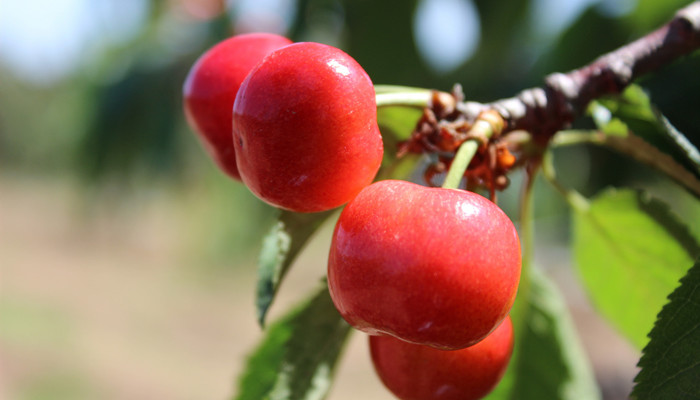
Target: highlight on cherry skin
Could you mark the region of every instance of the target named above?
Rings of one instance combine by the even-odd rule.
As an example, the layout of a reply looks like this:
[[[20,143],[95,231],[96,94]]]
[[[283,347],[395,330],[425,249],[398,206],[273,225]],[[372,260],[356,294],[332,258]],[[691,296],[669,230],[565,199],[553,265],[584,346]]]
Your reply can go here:
[[[272,52],[250,72],[237,94],[233,109],[233,135],[238,169],[245,184],[257,197],[276,207],[298,212],[318,212],[335,208],[347,202],[374,179],[383,158],[383,144],[377,122],[377,113],[374,87],[367,73],[352,57],[337,48],[319,43],[301,42],[284,47]]]
[[[505,213],[491,201],[475,193],[454,189],[430,188],[404,181],[386,180],[374,183],[364,189],[342,211],[333,233],[328,266],[328,286],[334,304],[346,321],[359,330],[375,335],[388,335],[410,342],[447,350],[461,349],[479,342],[497,327],[509,312],[517,292],[521,267],[520,242],[515,228]]]
[[[396,396],[402,400],[472,400],[481,399],[493,390],[504,374],[512,354],[514,339],[511,318],[507,317],[491,334],[477,344],[460,350],[446,351],[406,342],[387,336],[370,336],[369,341],[371,356],[375,370],[383,384]]]
[[[276,49],[292,43],[289,39],[275,34],[267,33],[251,33],[234,36],[216,44],[202,55],[191,68],[183,86],[184,109],[189,125],[199,137],[206,150],[224,172],[231,177],[240,181],[240,176],[236,164],[232,133],[232,109],[235,98],[241,84],[252,68],[267,54]]]

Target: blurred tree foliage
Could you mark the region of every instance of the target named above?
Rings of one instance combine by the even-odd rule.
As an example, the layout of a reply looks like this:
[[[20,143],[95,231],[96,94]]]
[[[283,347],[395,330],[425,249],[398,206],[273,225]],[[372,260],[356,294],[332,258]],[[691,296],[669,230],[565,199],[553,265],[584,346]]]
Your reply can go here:
[[[288,35],[295,40],[315,40],[339,45],[359,61],[376,83],[430,87],[447,90],[456,82],[462,83],[469,100],[487,101],[511,95],[526,87],[540,84],[547,73],[576,68],[665,22],[685,1],[673,0],[665,1],[641,0],[628,14],[615,16],[605,12],[605,3],[586,8],[573,23],[555,37],[543,39],[537,36],[532,15],[535,0],[500,1],[475,0],[483,30],[477,52],[461,67],[442,76],[432,72],[423,61],[414,43],[413,20],[418,0],[298,0]],[[60,118],[84,119],[80,122],[60,121],[82,132],[70,134],[74,152],[63,150],[54,157],[78,155],[76,167],[80,174],[97,183],[109,175],[126,177],[144,171],[166,177],[182,174],[184,154],[192,151],[192,140],[183,140],[180,135],[185,129],[180,96],[182,83],[190,65],[207,47],[237,31],[229,15],[224,14],[212,20],[194,23],[176,15],[171,2],[153,1],[147,24],[129,45],[101,52],[102,62],[117,58],[133,60],[125,73],[115,80],[83,82],[59,85],[49,90],[5,91],[0,101],[23,105],[21,112],[3,112],[3,159],[5,164],[21,164],[22,157],[10,151],[10,145],[27,146],[19,138],[8,139],[12,131],[21,129],[14,119],[20,119],[34,129],[47,132],[56,130],[57,117],[42,112],[34,118],[27,118],[30,108],[24,103],[41,103],[40,97],[69,98]],[[682,131],[693,139],[697,137],[698,115],[688,98],[700,87],[697,56],[692,61],[671,67],[644,81],[654,100]],[[156,37],[165,25],[179,24],[197,37],[196,44],[173,54],[165,54],[163,41]],[[336,32],[320,29],[317,25],[329,24],[322,17],[332,16]],[[85,108],[82,113],[70,112],[69,108]],[[63,142],[56,134],[47,140]],[[45,157],[30,151],[25,156]]]
[[[92,79],[81,79],[82,72],[50,88],[34,88],[13,79],[6,70],[0,73],[0,162],[4,170],[21,169],[42,172],[70,169],[92,184],[127,182],[137,177],[145,181],[202,180],[201,174],[220,174],[206,157],[185,123],[182,111],[181,87],[190,66],[198,56],[214,43],[240,30],[234,23],[233,9],[207,22],[184,17],[176,2],[153,1],[145,25],[129,44],[97,52],[101,58],[87,65],[127,65],[120,74],[109,74],[107,68],[91,73]],[[529,86],[541,85],[546,74],[575,68],[655,28],[669,19],[675,10],[688,2],[680,0],[639,0],[627,14],[615,15],[606,10],[616,1],[602,1],[585,9],[571,24],[553,36],[543,37],[532,15],[535,11],[536,0],[474,0],[481,22],[481,40],[474,55],[452,72],[440,75],[432,71],[422,59],[414,40],[413,19],[419,0],[296,0],[293,18],[286,34],[294,40],[313,40],[340,46],[359,61],[376,83],[409,85],[449,90],[454,83],[462,83],[468,100],[489,101],[512,95]],[[642,82],[654,101],[679,129],[696,143],[700,136],[700,115],[697,111],[697,95],[700,91],[700,55],[668,68]],[[598,191],[601,177],[614,171],[619,181],[635,178],[634,168],[616,163],[605,150],[591,149],[592,170],[583,192]],[[252,201],[242,188],[234,196],[261,215],[269,214],[269,208]],[[185,40],[181,46],[162,37],[176,30]]]

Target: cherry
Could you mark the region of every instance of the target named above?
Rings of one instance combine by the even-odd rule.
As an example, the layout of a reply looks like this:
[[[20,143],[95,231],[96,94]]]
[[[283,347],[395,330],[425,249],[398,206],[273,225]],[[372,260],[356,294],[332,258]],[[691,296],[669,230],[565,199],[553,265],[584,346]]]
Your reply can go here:
[[[372,361],[378,375],[385,386],[401,400],[470,400],[482,398],[494,389],[506,370],[513,348],[513,330],[511,320],[508,316],[497,329],[477,344],[460,350],[446,351],[406,342],[387,336],[370,336],[369,341]]]
[[[252,68],[266,55],[273,50],[292,43],[289,39],[274,34],[264,33],[252,33],[235,36],[218,43],[202,55],[191,68],[185,81],[183,91],[185,113],[190,126],[200,137],[206,149],[223,171],[233,178],[241,180],[236,164],[231,128],[232,109],[235,98],[241,84]]]
[[[233,130],[237,164],[243,181],[255,195],[273,206],[299,212],[316,212],[335,208],[347,202],[363,188],[371,183],[379,168],[383,154],[383,145],[377,122],[375,92],[370,78],[358,63],[347,54],[334,47],[317,43],[305,42],[290,45],[272,52],[253,69],[241,86],[233,107]]]
[[[407,341],[447,350],[459,349],[475,344],[496,328],[509,312],[516,294],[520,275],[521,257],[517,232],[507,215],[494,203],[475,193],[453,189],[429,188],[403,181],[387,180],[375,183],[362,190],[342,211],[333,234],[328,265],[328,283],[331,296],[338,311],[353,327],[371,334],[386,334]]]

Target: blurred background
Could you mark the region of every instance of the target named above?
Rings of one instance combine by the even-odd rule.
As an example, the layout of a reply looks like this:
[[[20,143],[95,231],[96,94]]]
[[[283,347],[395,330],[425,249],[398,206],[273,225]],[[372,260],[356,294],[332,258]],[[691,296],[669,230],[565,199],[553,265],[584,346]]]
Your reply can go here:
[[[277,32],[297,41],[317,41],[342,48],[362,64],[374,82],[449,90],[458,81],[469,100],[492,101],[541,84],[546,73],[571,70],[661,25],[688,1],[618,0],[3,0],[0,4],[0,398],[13,400],[114,399],[225,399],[236,393],[236,378],[247,356],[262,335],[255,321],[253,302],[256,258],[260,240],[275,213],[216,169],[184,121],[180,91],[189,67],[206,48],[231,34],[255,31]],[[632,384],[639,353],[594,315],[570,271],[567,208],[546,185],[537,185],[537,262],[562,284],[606,399],[625,398]],[[561,179],[589,196],[610,183],[647,187],[678,204],[685,195],[656,182],[658,177],[636,164],[623,161],[602,149],[578,147],[557,151],[557,158],[566,158],[559,171]],[[696,55],[641,82],[661,110],[695,142],[700,134],[698,105],[700,58]],[[373,375],[362,335],[353,336],[330,399],[386,399],[390,397]],[[322,228],[291,272],[271,313],[274,319],[323,278],[331,224]],[[514,218],[518,176],[503,197],[503,206]]]

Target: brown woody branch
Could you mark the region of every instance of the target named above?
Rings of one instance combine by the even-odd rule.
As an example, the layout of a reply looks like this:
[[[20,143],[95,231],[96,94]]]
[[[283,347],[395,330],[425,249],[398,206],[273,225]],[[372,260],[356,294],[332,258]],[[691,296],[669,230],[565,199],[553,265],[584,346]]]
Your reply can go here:
[[[535,138],[546,142],[557,131],[569,126],[574,119],[583,114],[590,101],[605,95],[619,93],[637,78],[660,68],[700,48],[700,1],[696,1],[678,11],[670,22],[653,32],[627,45],[600,57],[585,67],[566,73],[555,73],[546,77],[544,87],[527,89],[512,98],[504,99],[485,104],[473,102],[464,102],[457,105],[460,112],[470,120],[474,120],[483,110],[492,109],[498,111],[508,124],[508,130],[526,130],[531,132]]]

